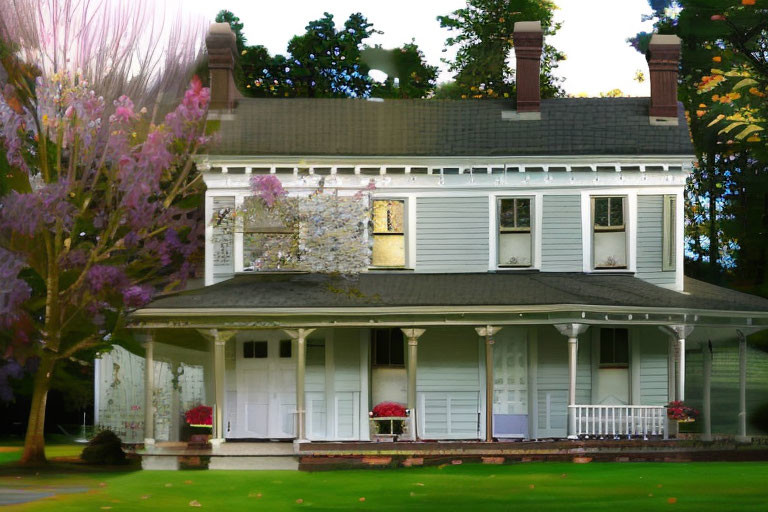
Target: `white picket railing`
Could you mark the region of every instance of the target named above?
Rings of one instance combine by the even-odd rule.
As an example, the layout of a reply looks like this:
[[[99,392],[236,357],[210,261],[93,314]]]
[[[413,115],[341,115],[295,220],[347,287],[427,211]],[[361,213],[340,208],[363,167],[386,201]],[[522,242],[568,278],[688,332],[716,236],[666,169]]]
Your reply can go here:
[[[665,406],[596,405],[575,405],[569,407],[575,416],[575,435],[579,436],[602,437],[614,437],[625,436],[630,438],[636,436],[646,439],[650,436],[667,436],[667,411]]]

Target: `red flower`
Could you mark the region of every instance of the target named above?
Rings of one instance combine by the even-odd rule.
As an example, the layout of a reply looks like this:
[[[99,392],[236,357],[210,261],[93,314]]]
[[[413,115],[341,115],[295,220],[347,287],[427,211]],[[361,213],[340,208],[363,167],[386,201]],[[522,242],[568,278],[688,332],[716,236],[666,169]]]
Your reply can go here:
[[[200,405],[185,412],[185,418],[187,423],[191,425],[212,425],[212,407]]]
[[[407,417],[406,408],[402,405],[398,403],[392,402],[381,402],[373,408],[372,413],[373,417]]]

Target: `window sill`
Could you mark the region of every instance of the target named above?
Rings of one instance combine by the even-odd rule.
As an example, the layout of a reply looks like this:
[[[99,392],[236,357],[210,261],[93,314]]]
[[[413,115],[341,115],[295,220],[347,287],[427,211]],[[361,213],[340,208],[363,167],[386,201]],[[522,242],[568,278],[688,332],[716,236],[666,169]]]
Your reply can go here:
[[[541,269],[533,267],[498,267],[489,271],[495,273],[539,273]]]
[[[408,267],[369,267],[368,270],[370,272],[393,271],[400,272],[413,272],[415,269]]]

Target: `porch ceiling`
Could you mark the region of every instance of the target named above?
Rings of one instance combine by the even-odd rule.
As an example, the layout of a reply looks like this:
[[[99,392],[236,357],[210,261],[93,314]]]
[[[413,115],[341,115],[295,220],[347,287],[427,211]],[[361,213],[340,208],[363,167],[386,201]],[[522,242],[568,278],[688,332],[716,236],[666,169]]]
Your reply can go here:
[[[563,321],[654,323],[708,323],[712,325],[768,325],[768,300],[686,278],[684,292],[673,291],[656,286],[629,275],[616,274],[550,273],[465,273],[439,274],[388,272],[371,272],[348,277],[295,272],[242,274],[214,285],[164,296],[133,314],[131,322],[134,327],[163,322],[180,326],[209,326],[212,319],[229,319],[228,324],[250,323],[250,327],[320,322],[341,325],[370,322],[423,323],[474,323],[493,320],[544,323]]]

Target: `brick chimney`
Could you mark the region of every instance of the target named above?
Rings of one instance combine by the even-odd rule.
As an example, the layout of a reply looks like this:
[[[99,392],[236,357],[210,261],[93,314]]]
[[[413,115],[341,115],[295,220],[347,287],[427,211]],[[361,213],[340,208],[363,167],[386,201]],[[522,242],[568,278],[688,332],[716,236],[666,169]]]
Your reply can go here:
[[[543,42],[543,30],[539,21],[530,21],[526,22],[515,22],[514,27],[513,42],[515,50],[516,66],[517,113],[529,112],[540,112],[540,64]]]
[[[211,94],[210,109],[215,110],[230,110],[235,107],[237,98],[242,97],[236,87],[234,79],[234,66],[237,53],[236,38],[228,23],[212,23],[206,38],[206,45],[209,59],[210,83]]]
[[[680,39],[674,35],[666,35],[654,34],[651,39],[648,51],[646,56],[649,66],[651,94],[649,113],[652,124],[676,124],[678,113],[677,84],[678,80],[678,69],[680,54]]]

